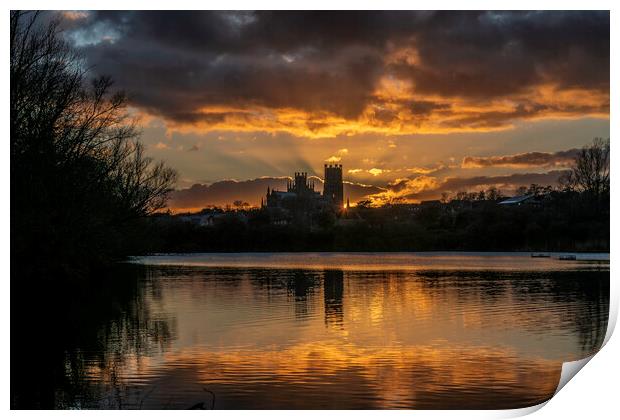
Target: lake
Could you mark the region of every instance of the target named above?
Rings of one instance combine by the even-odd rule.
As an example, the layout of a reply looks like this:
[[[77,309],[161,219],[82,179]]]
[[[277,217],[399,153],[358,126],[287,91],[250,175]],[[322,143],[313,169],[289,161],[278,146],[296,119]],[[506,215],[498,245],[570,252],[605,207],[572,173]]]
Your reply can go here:
[[[55,354],[37,359],[38,384],[25,372],[12,383],[12,407],[142,409],[322,409],[401,408],[424,409],[472,408],[481,409],[521,408],[549,400],[558,385],[562,362],[581,359],[597,351],[605,337],[609,304],[609,254],[578,254],[575,261],[559,261],[556,254],[548,258],[530,258],[530,254],[414,253],[294,253],[288,254],[199,254],[140,257],[118,269],[114,286],[72,304],[60,338],[46,341]]]

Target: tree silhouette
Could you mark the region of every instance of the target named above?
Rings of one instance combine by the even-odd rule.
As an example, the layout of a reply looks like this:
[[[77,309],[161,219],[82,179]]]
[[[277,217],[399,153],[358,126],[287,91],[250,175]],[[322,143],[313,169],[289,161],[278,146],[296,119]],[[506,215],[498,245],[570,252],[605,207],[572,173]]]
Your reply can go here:
[[[127,112],[127,96],[122,92],[112,92],[112,80],[107,77],[90,78],[90,71],[73,48],[62,38],[59,20],[45,21],[38,12],[12,11],[10,17],[11,196],[12,258],[25,258],[35,253],[39,261],[67,266],[109,262],[133,251],[137,242],[137,220],[163,207],[177,177],[176,171],[145,156],[143,146],[138,140],[139,130]]]
[[[610,146],[609,139],[595,138],[592,143],[583,147],[578,153],[570,172],[561,180],[563,185],[581,192],[585,192],[598,199],[604,194],[609,193],[610,181]]]

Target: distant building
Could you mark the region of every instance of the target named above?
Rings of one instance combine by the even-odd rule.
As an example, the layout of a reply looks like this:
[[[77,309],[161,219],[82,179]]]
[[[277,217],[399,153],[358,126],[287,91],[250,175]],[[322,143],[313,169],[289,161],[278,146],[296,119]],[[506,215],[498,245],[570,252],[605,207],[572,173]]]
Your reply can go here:
[[[201,226],[213,226],[216,215],[211,214],[207,215],[199,214],[190,214],[188,215],[182,215],[178,216],[179,220]]]
[[[288,181],[286,191],[267,189],[267,195],[262,207],[267,209],[271,214],[273,223],[284,223],[290,220],[294,220],[299,223],[312,220],[313,216],[322,211],[330,209],[339,212],[343,209],[344,197],[343,190],[342,165],[324,165],[324,181],[323,194],[315,190],[314,181],[308,181],[307,172],[295,172],[293,180]]]
[[[442,202],[439,200],[424,200],[420,202],[419,207],[424,208],[438,208],[442,206]]]
[[[499,202],[498,204],[504,206],[519,206],[530,201],[531,200],[535,198],[535,194],[527,194],[529,195],[524,195],[512,197]]]

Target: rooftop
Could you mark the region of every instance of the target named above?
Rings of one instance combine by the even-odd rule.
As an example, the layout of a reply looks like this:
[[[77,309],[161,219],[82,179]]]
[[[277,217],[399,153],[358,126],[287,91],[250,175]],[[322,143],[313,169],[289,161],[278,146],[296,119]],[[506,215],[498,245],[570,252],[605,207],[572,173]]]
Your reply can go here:
[[[502,201],[497,204],[501,205],[506,205],[519,204],[528,200],[534,197],[534,195],[532,194],[527,194],[529,195],[524,195],[512,197]]]

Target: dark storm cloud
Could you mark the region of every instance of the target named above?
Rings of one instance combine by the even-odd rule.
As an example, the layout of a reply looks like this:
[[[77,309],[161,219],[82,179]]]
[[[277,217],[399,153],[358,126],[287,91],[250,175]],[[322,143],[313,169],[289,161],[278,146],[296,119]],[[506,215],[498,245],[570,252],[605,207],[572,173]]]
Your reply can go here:
[[[416,44],[420,61],[419,65],[409,65],[403,62],[393,65],[397,72],[414,80],[419,91],[433,94],[487,98],[500,96],[523,91],[533,85],[550,81],[565,87],[595,88],[605,90],[609,88],[609,12],[510,12],[458,13],[444,12],[436,15],[422,30],[416,31]]]
[[[528,186],[532,184],[547,185],[557,185],[560,177],[566,173],[566,171],[556,170],[543,173],[529,173],[505,175],[493,176],[483,176],[459,178],[455,177],[446,179],[441,185],[439,189],[446,191],[470,191],[477,187],[493,185],[500,187]]]
[[[579,149],[572,149],[568,150],[551,153],[543,152],[529,152],[512,155],[483,157],[468,156],[462,159],[462,168],[476,168],[499,167],[533,167],[558,166],[567,167],[574,163],[575,158]]]
[[[263,177],[244,181],[228,180],[219,181],[212,184],[195,184],[191,187],[174,191],[168,203],[169,207],[173,209],[193,209],[206,207],[212,205],[221,206],[232,203],[236,200],[246,201],[253,205],[258,205],[265,196],[267,188],[286,191],[287,182],[291,178],[285,177]],[[344,181],[344,194],[354,203],[370,195],[383,191],[384,189],[376,186],[353,183]],[[322,191],[322,180],[316,177],[310,177],[315,183],[316,191]]]
[[[338,53],[340,48],[353,45],[383,48],[386,42],[398,36],[407,35],[412,32],[412,25],[425,21],[431,15],[427,13],[397,12],[389,11],[382,12],[316,11],[290,11],[286,12],[260,11],[256,12],[238,11],[98,11],[93,14],[88,22],[102,22],[121,30],[129,38],[138,39],[188,51],[240,54],[258,50],[282,53],[305,50],[319,54],[325,52]]]
[[[409,108],[414,115],[427,115],[431,113],[436,110],[445,110],[450,108],[450,104],[437,102],[427,101],[407,101],[404,103],[405,107]]]
[[[556,115],[575,115],[579,116],[591,113],[605,114],[609,112],[609,101],[607,100],[600,103],[585,106],[585,105],[564,104],[560,105],[549,105],[534,103],[523,103],[519,104],[510,110],[500,111],[484,111],[455,118],[442,122],[441,125],[445,127],[460,128],[489,128],[500,127],[512,121],[519,119],[534,118],[544,113]]]
[[[256,107],[297,109],[312,113],[327,112],[350,119],[358,117],[369,103],[381,105],[381,100],[373,96],[380,78],[385,75],[412,81],[417,93],[482,101],[527,91],[530,87],[551,83],[566,89],[578,88],[607,92],[609,88],[609,12],[238,12],[104,11],[71,21],[70,34],[96,72],[111,75],[121,88],[128,90],[137,107],[180,123],[205,122],[209,124],[221,122],[235,109]],[[450,123],[453,127],[502,125],[506,120],[532,117],[549,110],[547,105],[529,104],[513,111],[456,119]],[[408,107],[415,116],[450,109],[444,102],[414,101]],[[386,59],[393,51],[408,47],[416,49],[415,61],[404,58]],[[375,115],[376,122],[386,124],[397,118],[395,112],[379,110]],[[230,108],[214,114],[199,111],[210,106]],[[606,112],[608,105],[602,104],[602,112]]]
[[[382,56],[379,50],[362,42],[344,42],[340,50],[330,41],[332,33],[335,37],[342,36],[334,27],[346,21],[340,18],[330,24],[319,25],[326,31],[308,31],[299,25],[305,24],[312,27],[322,19],[317,16],[285,15],[278,17],[268,13],[251,14],[195,12],[101,12],[90,19],[91,25],[101,21],[110,28],[110,32],[121,34],[116,40],[83,47],[84,52],[99,73],[110,74],[123,87],[129,90],[137,104],[152,112],[161,114],[176,121],[187,122],[202,116],[194,112],[198,108],[209,105],[245,106],[250,105],[278,108],[290,107],[311,111],[328,111],[349,117],[359,114],[373,89],[382,64]]]

